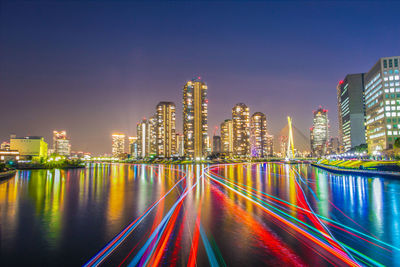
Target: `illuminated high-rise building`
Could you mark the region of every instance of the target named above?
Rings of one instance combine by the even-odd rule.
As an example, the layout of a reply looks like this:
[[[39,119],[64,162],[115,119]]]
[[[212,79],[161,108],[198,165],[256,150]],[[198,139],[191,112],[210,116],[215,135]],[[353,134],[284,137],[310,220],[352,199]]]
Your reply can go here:
[[[221,151],[221,136],[214,135],[213,138],[213,147],[212,152],[215,153],[220,153]]]
[[[207,121],[208,113],[207,85],[198,77],[198,78],[187,82],[183,89],[183,124],[184,144],[185,156],[190,158],[197,159],[205,157],[207,153],[208,143],[207,145],[208,135],[208,125]]]
[[[400,69],[399,65],[400,57],[397,56],[393,57],[387,57],[379,59],[378,61],[364,77],[365,90],[364,94],[366,114],[366,140],[369,153],[382,152],[390,152],[393,148],[395,140],[400,137],[400,75],[399,73]]]
[[[136,158],[138,157],[137,144],[137,137],[135,136],[130,136],[129,138],[128,136],[129,144],[129,153],[131,158]]]
[[[250,134],[251,152],[251,156],[254,157],[262,158],[267,156],[268,155],[267,146],[267,122],[265,114],[264,114],[260,112],[256,112],[251,116],[250,123]]]
[[[274,151],[273,148],[273,142],[274,136],[269,134],[267,134],[266,137],[266,156],[273,156]]]
[[[340,81],[337,87],[338,114],[339,128],[339,141],[342,145],[343,152],[346,152],[355,147],[366,143],[365,136],[365,118],[364,99],[363,95],[364,91],[364,74],[348,74],[344,80]]]
[[[151,127],[151,123],[149,119],[144,119],[138,123],[137,126],[137,140],[138,158],[146,158],[150,156],[151,148],[151,136],[152,132]]]
[[[157,111],[156,115],[157,119],[157,125],[156,129],[157,133],[157,155],[161,157],[169,157],[173,156],[176,152],[176,135],[175,130],[176,132],[175,125],[175,104],[172,102],[160,102],[157,106]]]
[[[281,157],[285,157],[287,154],[288,143],[288,139],[289,139],[287,135],[281,135],[279,138],[279,145],[280,155]]]
[[[232,155],[233,151],[233,124],[231,119],[228,119],[221,123],[220,129],[221,135],[221,144],[222,152],[226,154],[227,155]]]
[[[149,149],[150,156],[155,156],[157,153],[157,117],[158,116],[154,115],[153,116],[149,118],[149,130],[150,136],[149,134],[150,141],[149,139],[150,145],[150,151]]]
[[[123,156],[125,152],[125,135],[123,134],[113,134],[112,137],[112,156],[118,158]]]
[[[177,149],[176,154],[177,156],[182,157],[184,156],[184,138],[183,134],[177,133],[176,134]]]
[[[68,139],[66,131],[53,131],[53,152],[58,155],[67,156],[69,156],[71,153],[71,149],[70,140]]]
[[[249,109],[246,105],[242,103],[237,103],[232,109],[233,136],[233,152],[234,156],[243,157],[250,155],[250,113]]]
[[[328,111],[320,107],[319,109],[313,112],[313,126],[310,130],[310,140],[312,152],[314,156],[322,156],[326,154],[329,140],[329,128]]]

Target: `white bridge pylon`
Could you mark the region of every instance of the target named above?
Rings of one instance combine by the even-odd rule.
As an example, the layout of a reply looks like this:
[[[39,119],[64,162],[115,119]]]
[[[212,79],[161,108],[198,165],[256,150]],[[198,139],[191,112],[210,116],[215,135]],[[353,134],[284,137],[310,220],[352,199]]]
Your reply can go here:
[[[288,121],[288,130],[289,130],[287,146],[286,153],[286,155],[285,155],[287,159],[294,159],[295,155],[294,148],[293,134],[292,125],[292,120],[290,116],[287,117]]]

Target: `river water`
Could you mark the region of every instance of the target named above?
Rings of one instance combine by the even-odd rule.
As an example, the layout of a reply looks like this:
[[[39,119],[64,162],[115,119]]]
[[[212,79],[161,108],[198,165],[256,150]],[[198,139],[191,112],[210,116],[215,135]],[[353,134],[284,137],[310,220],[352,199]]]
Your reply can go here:
[[[140,165],[118,164],[91,164],[84,169],[19,171],[15,178],[0,182],[0,266],[24,266],[79,266],[87,263],[91,265],[148,265],[205,266],[209,265],[248,266],[319,266],[356,264],[361,265],[400,265],[400,180],[377,177],[365,177],[333,174],[308,165],[263,164],[201,165]]]

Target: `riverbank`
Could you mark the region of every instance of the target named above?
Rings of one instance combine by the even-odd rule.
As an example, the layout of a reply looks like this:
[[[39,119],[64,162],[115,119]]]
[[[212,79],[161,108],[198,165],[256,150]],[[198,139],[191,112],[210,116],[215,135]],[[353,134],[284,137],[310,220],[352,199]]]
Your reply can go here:
[[[324,169],[333,173],[342,174],[351,174],[369,176],[379,176],[396,178],[400,178],[400,169],[399,162],[370,161],[352,160],[338,160],[336,161],[322,160],[316,163],[311,163],[312,166],[318,167]]]
[[[87,163],[115,163],[138,164],[155,164],[170,165],[205,164],[228,164],[251,163],[283,163],[292,164],[305,163],[309,163],[312,161],[308,159],[301,159],[294,161],[286,161],[280,158],[271,158],[269,159],[225,159],[203,160],[198,161],[184,160],[162,160],[158,159],[154,160],[147,160],[125,161],[87,161]]]
[[[48,164],[28,163],[17,163],[19,164],[15,165],[15,168],[19,170],[25,170],[44,169],[70,169],[81,168],[85,168],[85,165],[83,164]]]
[[[8,171],[0,172],[0,181],[3,180],[4,180],[14,177],[15,173],[16,175],[16,170],[10,170]]]

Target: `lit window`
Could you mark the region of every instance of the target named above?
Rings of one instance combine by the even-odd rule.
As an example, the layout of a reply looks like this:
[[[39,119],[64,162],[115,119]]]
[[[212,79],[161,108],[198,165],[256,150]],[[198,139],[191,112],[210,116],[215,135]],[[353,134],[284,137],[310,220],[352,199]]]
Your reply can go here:
[[[388,135],[392,135],[392,131],[388,131]]]
[[[388,124],[387,127],[387,129],[391,129],[392,127],[392,125]]]
[[[392,117],[395,117],[396,116],[396,112],[392,112]]]
[[[390,111],[390,106],[386,106],[385,109],[386,111]]]
[[[386,117],[390,117],[391,116],[390,112],[386,112]]]

